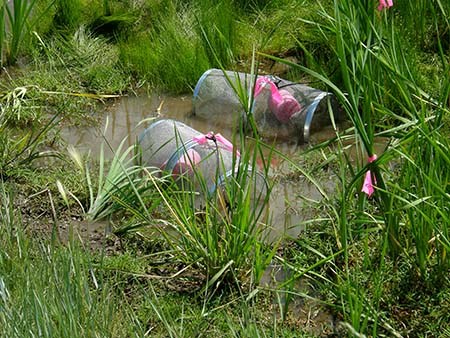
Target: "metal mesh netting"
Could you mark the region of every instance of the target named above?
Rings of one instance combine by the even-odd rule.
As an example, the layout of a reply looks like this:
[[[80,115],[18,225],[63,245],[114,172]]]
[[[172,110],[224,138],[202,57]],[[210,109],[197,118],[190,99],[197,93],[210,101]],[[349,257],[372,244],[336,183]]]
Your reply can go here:
[[[205,183],[208,193],[212,193],[220,186],[229,182],[240,167],[239,155],[233,159],[233,152],[230,147],[214,139],[205,138],[205,135],[181,122],[169,119],[161,119],[150,125],[139,137],[139,142],[142,164],[146,166],[157,167],[173,175],[177,179],[181,177],[187,178],[192,185],[192,190],[202,191],[202,184]],[[259,194],[265,189],[266,183],[263,176],[248,167],[248,176],[258,187]],[[203,144],[196,140],[200,138],[204,140]]]
[[[336,121],[342,120],[342,115],[338,107],[337,102],[332,94],[300,84],[288,81],[275,76],[266,76],[280,89],[288,91],[299,103],[300,109],[285,122],[280,122],[271,110],[268,103],[271,91],[264,91],[256,97],[250,110],[254,116],[259,131],[263,137],[283,139],[290,139],[302,142],[308,142],[311,133],[331,124],[329,105]],[[230,84],[243,88],[249,94],[256,80],[251,74],[237,72],[225,71],[218,69],[210,69],[203,74],[197,83],[193,94],[193,109],[195,115],[205,119],[214,119],[218,118],[234,126],[238,125],[239,118],[245,118],[245,110],[237,95]],[[258,75],[258,79],[263,77]]]

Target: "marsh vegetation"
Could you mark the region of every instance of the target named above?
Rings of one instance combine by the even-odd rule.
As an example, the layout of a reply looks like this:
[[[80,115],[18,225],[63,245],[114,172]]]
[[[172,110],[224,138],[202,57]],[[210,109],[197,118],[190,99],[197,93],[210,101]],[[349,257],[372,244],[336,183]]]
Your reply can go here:
[[[368,0],[176,1],[133,0],[0,0],[0,287],[0,337],[52,336],[71,337],[185,337],[210,336],[261,337],[392,336],[401,337],[450,336],[450,127],[450,4],[441,0],[394,1],[393,7],[376,8],[385,1]],[[170,176],[154,168],[143,168],[137,159],[138,151],[126,141],[113,148],[106,137],[98,153],[85,153],[66,143],[61,131],[68,126],[98,126],[108,105],[124,96],[161,94],[190,96],[199,77],[209,68],[278,75],[334,93],[350,123],[335,127],[326,142],[307,144],[288,156],[259,135],[250,113],[246,110],[247,126],[236,131],[232,139],[240,148],[244,168],[259,166],[268,183],[267,194],[258,201],[262,208],[252,208],[252,190],[247,187],[247,169],[236,173],[220,194],[206,198],[201,210]],[[267,241],[267,230],[278,226],[265,208],[276,183],[270,167],[273,158],[284,162],[289,170],[275,178],[288,183],[306,179],[319,193],[318,199],[297,195],[308,204],[308,217],[294,226],[303,229],[297,237],[283,236]],[[376,188],[370,196],[360,191],[368,172]],[[239,88],[235,89],[244,107],[251,107],[252,95]],[[382,138],[383,148],[374,147]]]

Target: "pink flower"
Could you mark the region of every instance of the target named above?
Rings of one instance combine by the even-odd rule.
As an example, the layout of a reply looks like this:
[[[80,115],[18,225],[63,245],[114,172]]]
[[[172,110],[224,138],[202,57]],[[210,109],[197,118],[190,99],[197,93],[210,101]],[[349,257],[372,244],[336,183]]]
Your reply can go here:
[[[375,190],[374,188],[374,184],[373,180],[375,180],[375,178],[372,179],[372,174],[370,170],[369,169],[366,173],[365,178],[362,189],[361,191],[367,194],[369,198],[373,194]]]
[[[375,191],[374,186],[376,183],[376,179],[372,175],[371,171],[369,169],[366,173],[362,189],[361,191],[365,193],[370,197],[374,192]],[[368,158],[368,162],[370,163],[374,162],[377,158],[377,154],[374,154]]]
[[[384,9],[385,8],[389,8],[393,6],[393,0],[380,0],[379,3],[378,10],[380,11]]]

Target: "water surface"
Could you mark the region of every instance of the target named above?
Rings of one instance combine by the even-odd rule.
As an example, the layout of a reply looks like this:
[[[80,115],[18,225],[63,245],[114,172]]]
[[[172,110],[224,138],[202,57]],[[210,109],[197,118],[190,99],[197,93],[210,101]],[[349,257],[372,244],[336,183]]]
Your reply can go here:
[[[94,156],[99,155],[101,143],[107,141],[112,150],[117,149],[124,139],[126,147],[133,145],[138,135],[149,126],[153,119],[160,117],[171,118],[182,122],[203,133],[210,131],[219,132],[227,138],[232,139],[233,130],[229,124],[220,120],[205,120],[192,115],[192,100],[190,96],[179,96],[175,97],[154,95],[148,95],[121,97],[105,107],[106,111],[99,127],[80,128],[76,127],[66,128],[63,132],[64,139],[82,151],[88,151]],[[300,176],[295,179],[285,179],[292,170],[283,160],[275,156],[271,162],[271,168],[270,172],[276,182],[271,195],[270,208],[272,215],[272,240],[284,235],[297,237],[303,228],[302,222],[313,218],[315,212],[308,200],[320,201],[322,197],[317,188],[305,178]],[[291,158],[295,158],[306,145],[286,142],[278,142],[269,141],[279,151]],[[311,142],[315,143],[329,139],[335,135],[333,129],[329,127],[311,136]],[[334,176],[320,177],[320,183],[329,191],[333,190],[335,183]],[[107,150],[106,156],[112,156],[111,150]]]

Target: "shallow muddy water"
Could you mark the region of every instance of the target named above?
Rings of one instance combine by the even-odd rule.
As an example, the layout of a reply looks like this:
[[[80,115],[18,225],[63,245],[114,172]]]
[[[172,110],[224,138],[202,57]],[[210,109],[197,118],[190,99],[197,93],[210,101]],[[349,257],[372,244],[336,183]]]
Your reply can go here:
[[[201,119],[192,115],[192,100],[190,96],[171,97],[154,95],[150,96],[143,95],[135,97],[123,97],[106,106],[106,110],[100,127],[79,128],[71,127],[63,130],[62,135],[68,144],[72,144],[85,153],[89,151],[94,157],[98,156],[100,149],[100,144],[106,140],[113,150],[118,148],[121,142],[125,139],[125,147],[133,145],[137,137],[151,122],[155,117],[165,117],[175,119],[184,123],[201,132],[213,131],[231,139],[233,130],[227,121]],[[303,228],[302,222],[314,217],[314,211],[307,200],[320,201],[321,195],[317,188],[305,178],[285,179],[283,178],[292,171],[282,159],[274,157],[271,163],[270,175],[277,178],[271,196],[270,207],[272,218],[272,229],[270,239],[274,240],[284,235],[297,237]],[[274,144],[275,148],[293,159],[305,145],[283,142]],[[311,142],[315,143],[334,137],[333,129],[327,128],[318,133],[311,135]],[[335,185],[333,177],[320,178],[320,184],[330,191]],[[105,147],[107,157],[113,154]]]
[[[63,135],[66,141],[83,151],[90,151],[93,156],[98,156],[101,144],[106,139],[113,149],[117,149],[122,140],[126,139],[125,147],[133,145],[138,135],[147,128],[155,117],[163,117],[175,119],[182,122],[203,133],[210,131],[220,133],[228,139],[232,139],[233,131],[228,121],[212,120],[203,120],[192,115],[192,104],[191,97],[162,97],[155,96],[124,97],[117,100],[112,104],[108,105],[100,128],[68,128],[63,131]],[[266,240],[273,241],[287,237],[298,238],[305,227],[305,221],[322,217],[311,201],[321,202],[322,196],[319,190],[306,178],[297,173],[293,173],[293,169],[281,158],[275,156],[271,161],[270,175],[274,184],[269,205],[271,218],[270,222],[271,226]],[[290,302],[289,308],[296,318],[304,324],[305,328],[309,328],[317,333],[324,332],[331,329],[334,325],[332,315],[316,302],[310,301],[305,302],[302,297],[292,296]],[[266,270],[261,282],[261,286],[278,289],[278,284],[290,278],[287,270],[274,261]],[[299,159],[300,152],[306,145],[284,142],[275,143],[271,142],[275,148],[292,160]],[[87,224],[88,229],[83,228],[87,225],[80,222],[79,227],[86,238],[96,238],[110,226],[104,223]],[[316,179],[327,194],[334,190],[336,178],[325,172],[317,174]],[[331,127],[311,135],[311,143],[317,143],[333,138],[335,134]],[[274,304],[286,306],[286,296],[281,291],[279,300],[274,300]],[[309,286],[295,285],[295,289],[302,290],[310,290]],[[105,129],[106,121],[109,127]],[[353,147],[349,152],[354,152]]]

